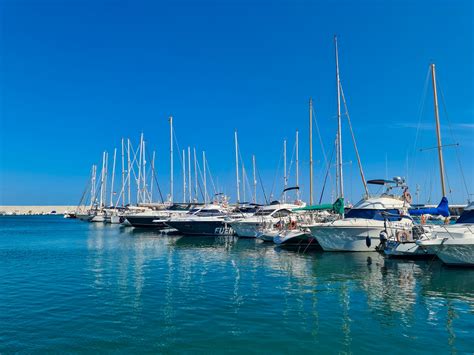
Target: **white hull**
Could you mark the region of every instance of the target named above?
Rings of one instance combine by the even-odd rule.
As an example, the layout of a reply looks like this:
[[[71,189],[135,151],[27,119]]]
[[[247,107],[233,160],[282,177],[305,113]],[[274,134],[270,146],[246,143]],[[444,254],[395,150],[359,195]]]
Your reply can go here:
[[[470,266],[474,266],[474,239],[472,239],[470,244],[453,244],[445,244],[441,246],[438,250],[437,256],[447,265]]]
[[[230,224],[237,236],[245,238],[257,238],[258,233],[261,229],[261,223],[255,222],[256,223],[236,222],[231,222]]]
[[[94,222],[105,222],[106,219],[104,215],[97,215],[95,216],[89,221]]]
[[[384,250],[385,255],[392,257],[414,257],[433,256],[436,254],[426,249],[421,247],[414,242],[408,242],[402,243],[395,241],[388,241]]]
[[[324,251],[344,251],[359,252],[376,251],[376,247],[380,244],[380,232],[384,229],[383,225],[379,227],[347,227],[325,226],[316,226],[310,227],[311,233],[317,240]],[[367,235],[370,239],[370,246],[367,246]]]
[[[121,222],[121,217],[117,215],[114,215],[110,217],[110,223],[113,224],[120,224]]]

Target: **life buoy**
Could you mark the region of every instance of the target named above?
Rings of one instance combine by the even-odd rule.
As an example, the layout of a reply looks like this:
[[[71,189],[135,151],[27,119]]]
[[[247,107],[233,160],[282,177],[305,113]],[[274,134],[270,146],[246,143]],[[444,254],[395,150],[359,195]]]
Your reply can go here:
[[[396,236],[397,242],[403,242],[401,243],[408,241],[408,237],[409,237],[407,232],[403,230],[401,230],[396,232]]]
[[[411,204],[412,200],[412,197],[409,191],[407,190],[409,189],[406,189],[403,194],[404,199],[407,203]]]

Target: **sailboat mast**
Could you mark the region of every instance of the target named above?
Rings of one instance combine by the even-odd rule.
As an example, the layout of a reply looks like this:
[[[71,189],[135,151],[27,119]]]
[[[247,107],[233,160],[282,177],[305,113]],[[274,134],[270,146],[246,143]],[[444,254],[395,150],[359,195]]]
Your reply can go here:
[[[288,140],[284,139],[284,177],[284,189],[285,191],[287,187],[287,148],[286,150],[287,145],[287,141]],[[284,193],[284,201],[286,204],[286,191]]]
[[[188,147],[188,188],[189,202],[192,202],[192,188],[191,171],[191,150],[189,146]]]
[[[185,155],[185,151],[183,148],[182,152],[182,156],[183,174],[183,203],[186,203],[186,162]]]
[[[140,190],[141,184],[142,165],[143,141],[143,132],[140,136],[139,151],[138,174],[138,178],[136,179],[137,185],[137,198],[136,196],[137,203],[138,205],[141,201],[142,203],[140,196],[141,188]]]
[[[122,207],[124,207],[125,203],[124,195],[125,193],[124,188],[125,190],[125,158],[124,143],[124,139],[122,138],[121,142],[122,148],[121,152],[122,164],[122,186],[121,191]]]
[[[341,111],[341,100],[340,83],[339,66],[338,51],[337,40],[337,36],[334,37],[335,49],[336,73],[337,97],[337,109],[338,129],[337,133],[338,137],[337,144],[338,151],[337,152],[338,160],[337,165],[339,182],[340,196],[342,199],[344,196],[343,180],[342,155],[342,134]]]
[[[170,129],[170,202],[173,202],[173,117],[171,116],[169,117]]]
[[[252,155],[253,174],[253,190],[254,188],[253,195],[253,202],[256,203],[257,201],[257,187],[256,170],[256,160],[255,155]]]
[[[105,157],[106,153],[104,150],[103,155],[102,164],[101,177],[101,181],[100,196],[99,205],[101,209],[103,206],[103,199],[104,181],[105,163]]]
[[[434,109],[436,124],[437,141],[438,149],[438,153],[440,169],[441,184],[442,192],[443,197],[446,197],[445,179],[444,164],[441,139],[441,134],[439,116],[438,99],[437,94],[436,79],[436,75],[435,64],[431,64],[432,83],[433,87],[434,103]]]
[[[156,153],[154,149],[152,156],[152,161],[151,165],[152,169],[151,173],[150,190],[150,203],[154,202],[153,201],[153,189],[155,177],[155,159]]]
[[[114,184],[115,176],[116,158],[116,154],[117,150],[118,149],[114,148],[113,163],[112,174],[111,181],[110,200],[110,205],[113,206],[114,206],[113,200]]]
[[[203,158],[203,176],[204,194],[204,203],[207,204],[207,189],[206,174],[207,176],[206,167],[206,159],[205,152],[204,150],[202,154]]]
[[[246,174],[244,165],[242,163],[242,184],[243,198],[243,202],[245,202],[247,201],[246,196],[246,188],[245,184],[246,180]]]
[[[237,131],[236,129],[234,133],[235,149],[235,154],[236,174],[236,183],[237,203],[241,202],[240,201],[240,192],[239,175],[239,171],[238,152],[238,144]]]
[[[131,202],[131,161],[130,152],[131,154],[130,148],[131,150],[130,144],[130,140],[129,138],[127,139],[128,145],[128,150],[127,148],[128,153],[127,158],[127,172],[128,178],[127,176],[128,184],[128,203],[130,206]]]
[[[194,156],[194,171],[195,189],[195,197],[196,203],[199,199],[198,192],[198,180],[197,163],[196,149],[194,146],[193,150]]]
[[[147,195],[146,197],[148,190],[147,192],[146,179],[146,161],[147,163],[146,154],[146,143],[144,139],[143,141],[143,147],[142,160],[143,164],[142,173],[142,193],[141,191],[142,202],[145,203],[146,201]]]
[[[296,135],[295,142],[296,148],[295,146],[296,164],[296,186],[299,187],[299,133],[297,129],[296,131]],[[297,199],[299,199],[299,188],[297,191]]]
[[[313,152],[312,137],[313,139],[312,129],[313,117],[312,119],[313,113],[313,103],[312,98],[310,98],[309,103],[309,141],[310,169],[310,183],[309,192],[310,196],[309,197],[310,205],[314,204],[313,203]]]
[[[92,165],[91,180],[91,204],[90,208],[92,209],[96,199],[96,164]]]

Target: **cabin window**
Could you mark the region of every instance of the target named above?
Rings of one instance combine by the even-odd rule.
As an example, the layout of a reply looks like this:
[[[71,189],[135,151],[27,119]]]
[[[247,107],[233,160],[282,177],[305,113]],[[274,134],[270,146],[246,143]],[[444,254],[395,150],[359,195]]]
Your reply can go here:
[[[256,211],[255,216],[267,216],[271,214],[271,213],[275,211],[276,210],[261,210],[257,212]]]
[[[278,218],[284,217],[288,216],[291,212],[288,210],[283,209],[278,211],[273,214],[273,217]]]
[[[401,220],[400,211],[396,209],[381,210],[377,209],[352,209],[344,216],[347,218],[353,218],[370,219],[383,221],[385,219],[381,212],[385,212],[389,214],[386,220],[393,221],[397,221]]]

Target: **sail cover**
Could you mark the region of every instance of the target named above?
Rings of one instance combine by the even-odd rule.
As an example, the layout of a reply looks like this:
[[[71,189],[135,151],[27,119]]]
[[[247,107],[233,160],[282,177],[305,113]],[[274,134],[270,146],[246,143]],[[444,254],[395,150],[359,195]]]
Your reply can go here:
[[[442,197],[441,201],[437,207],[435,208],[427,208],[409,209],[409,214],[413,216],[418,216],[426,214],[435,215],[440,215],[444,217],[449,217],[450,213],[449,212],[449,208],[448,201],[446,197]]]
[[[339,198],[332,204],[311,205],[300,208],[294,209],[292,210],[295,211],[309,211],[326,210],[330,210],[334,211],[334,212],[342,215],[344,212],[344,200],[343,198]]]

